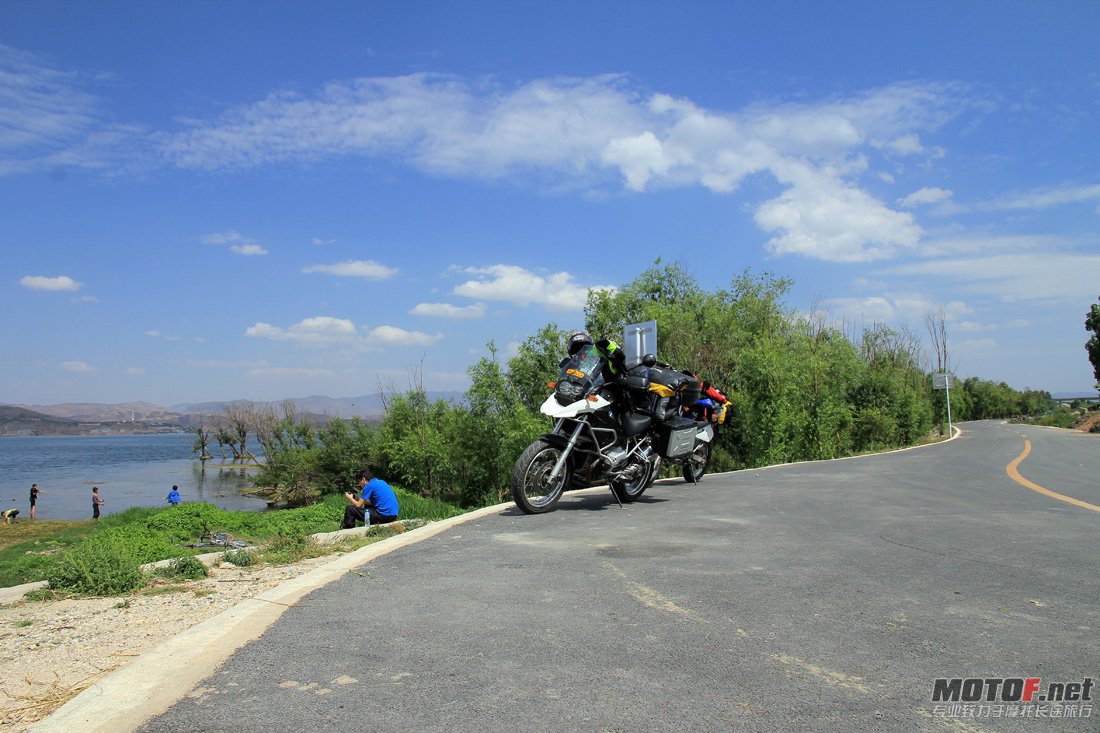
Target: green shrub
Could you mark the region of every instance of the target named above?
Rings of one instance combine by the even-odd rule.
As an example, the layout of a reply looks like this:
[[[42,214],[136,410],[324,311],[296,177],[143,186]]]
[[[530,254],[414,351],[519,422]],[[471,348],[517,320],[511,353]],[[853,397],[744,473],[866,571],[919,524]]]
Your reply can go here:
[[[263,559],[267,562],[274,564],[284,564],[291,563],[325,554],[331,550],[322,547],[300,535],[275,535],[269,539],[267,546],[263,553]]]
[[[256,564],[257,560],[255,553],[248,550],[242,549],[240,550],[233,550],[225,552],[222,557],[223,561],[239,567],[247,567]]]
[[[156,574],[163,577],[176,578],[182,578],[195,580],[207,577],[209,573],[205,564],[195,556],[183,556],[174,559],[169,565],[157,569]]]
[[[144,584],[145,580],[138,563],[123,547],[110,543],[85,543],[82,547],[64,552],[50,570],[47,578],[53,590],[74,595],[106,596],[130,592]]]

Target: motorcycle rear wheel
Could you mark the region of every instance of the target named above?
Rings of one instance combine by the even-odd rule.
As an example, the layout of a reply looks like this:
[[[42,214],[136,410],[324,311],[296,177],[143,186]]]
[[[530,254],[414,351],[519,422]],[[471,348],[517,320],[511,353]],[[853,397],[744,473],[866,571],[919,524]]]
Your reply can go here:
[[[526,514],[544,513],[552,509],[561,497],[569,479],[569,468],[566,464],[553,483],[549,482],[549,476],[561,455],[560,449],[543,440],[537,440],[525,450],[516,463],[511,480],[512,495],[517,506]]]
[[[711,452],[711,448],[710,443],[704,442],[699,442],[688,461],[683,467],[683,476],[685,481],[691,483],[698,483],[702,478],[705,473],[709,463]]]
[[[648,461],[644,463],[644,469],[641,474],[629,482],[623,481],[614,481],[610,482],[610,487],[620,502],[626,503],[635,501],[640,498],[651,484],[650,478],[653,471],[653,466]]]

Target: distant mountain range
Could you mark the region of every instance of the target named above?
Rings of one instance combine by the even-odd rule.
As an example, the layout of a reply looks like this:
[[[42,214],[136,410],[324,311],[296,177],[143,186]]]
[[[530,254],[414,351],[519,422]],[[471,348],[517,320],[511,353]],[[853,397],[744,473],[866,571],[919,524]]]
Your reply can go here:
[[[48,414],[16,406],[0,405],[0,436],[25,435],[75,435],[98,434],[126,434],[172,432],[181,432],[187,430],[186,426],[169,419],[148,420],[139,418],[124,421],[116,420],[100,420],[78,416],[73,418]]]
[[[110,404],[96,403],[67,403],[51,405],[0,405],[0,435],[48,435],[192,431],[201,424],[224,414],[224,409],[236,401],[223,401],[178,404],[166,407],[143,401]],[[376,394],[356,397],[338,398],[317,395],[286,400],[293,403],[299,414],[325,418],[378,418],[385,412],[382,397]],[[427,392],[429,400],[442,399],[452,401],[462,400],[463,393],[454,391]]]

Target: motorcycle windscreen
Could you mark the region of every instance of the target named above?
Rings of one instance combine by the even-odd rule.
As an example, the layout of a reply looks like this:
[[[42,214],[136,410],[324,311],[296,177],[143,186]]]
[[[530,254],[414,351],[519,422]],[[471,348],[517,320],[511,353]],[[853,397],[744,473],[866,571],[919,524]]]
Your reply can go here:
[[[568,404],[582,398],[594,387],[599,386],[603,382],[602,370],[604,361],[594,346],[588,346],[567,359],[562,365],[555,393],[556,398],[560,404]]]

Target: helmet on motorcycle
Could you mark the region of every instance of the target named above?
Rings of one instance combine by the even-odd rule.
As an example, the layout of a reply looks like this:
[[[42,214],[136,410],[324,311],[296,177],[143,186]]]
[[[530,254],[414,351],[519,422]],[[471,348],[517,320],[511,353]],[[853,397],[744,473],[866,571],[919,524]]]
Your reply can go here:
[[[570,356],[574,355],[586,346],[590,346],[594,344],[592,337],[587,332],[581,331],[576,331],[569,335],[567,339],[567,349]]]

